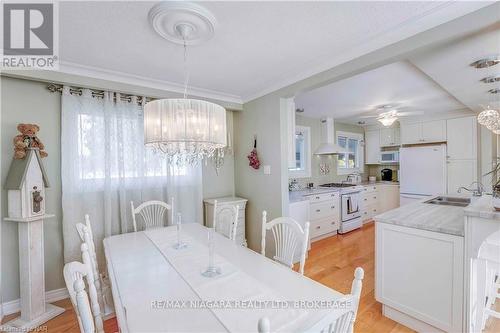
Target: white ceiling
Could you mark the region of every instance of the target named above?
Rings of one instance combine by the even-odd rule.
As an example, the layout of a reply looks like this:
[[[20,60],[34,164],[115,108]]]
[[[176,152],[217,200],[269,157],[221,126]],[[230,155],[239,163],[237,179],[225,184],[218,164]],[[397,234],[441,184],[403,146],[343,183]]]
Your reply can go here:
[[[213,12],[218,22],[215,37],[204,44],[189,48],[190,82],[194,94],[236,102],[247,101],[367,53],[421,32],[490,4],[486,2],[386,2],[205,2],[201,4]],[[155,86],[169,87],[178,92],[183,81],[182,64],[182,48],[166,41],[154,33],[148,22],[148,11],[157,2],[114,2],[102,1],[72,2],[60,2],[60,34],[59,39],[61,70],[69,73],[131,82],[135,80]]]
[[[476,112],[482,110],[481,105],[494,104],[490,106],[500,107],[500,98],[499,94],[493,95],[487,92],[490,89],[500,87],[500,82],[486,84],[480,81],[484,77],[495,75],[500,75],[500,64],[489,68],[479,69],[474,68],[468,65],[477,60],[489,56],[496,56],[500,55],[500,22],[485,31],[480,32],[462,40],[451,42],[441,47],[435,48],[423,54],[410,58],[411,61],[435,81],[468,107]]]
[[[402,61],[380,67],[299,95],[295,97],[296,106],[305,110],[304,115],[310,117],[320,117],[329,116],[348,122],[355,122],[362,119],[358,116],[371,115],[377,115],[376,107],[385,104],[396,105],[399,111],[423,111],[425,115],[443,112],[451,112],[464,109],[464,105],[458,101],[413,65],[406,61]],[[375,122],[363,119],[367,124]]]

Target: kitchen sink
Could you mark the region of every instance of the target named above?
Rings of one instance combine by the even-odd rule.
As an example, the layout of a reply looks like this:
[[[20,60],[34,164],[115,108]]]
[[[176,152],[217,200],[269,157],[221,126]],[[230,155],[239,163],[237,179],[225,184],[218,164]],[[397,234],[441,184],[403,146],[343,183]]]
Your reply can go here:
[[[439,196],[424,202],[430,204],[443,205],[452,206],[465,207],[469,205],[472,199],[468,198],[451,197],[443,196]]]

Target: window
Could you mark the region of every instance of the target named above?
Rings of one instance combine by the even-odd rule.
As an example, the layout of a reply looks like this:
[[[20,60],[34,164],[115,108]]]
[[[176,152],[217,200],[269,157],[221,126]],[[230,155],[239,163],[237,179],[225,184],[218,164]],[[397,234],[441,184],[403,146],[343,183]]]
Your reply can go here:
[[[338,155],[337,172],[340,175],[347,174],[355,172],[362,173],[364,168],[364,143],[362,134],[345,132],[337,132],[337,142],[340,147],[344,149],[344,151]]]
[[[296,126],[295,141],[296,150],[295,157],[295,168],[289,168],[289,174],[290,178],[303,178],[311,176],[311,158],[310,127]]]

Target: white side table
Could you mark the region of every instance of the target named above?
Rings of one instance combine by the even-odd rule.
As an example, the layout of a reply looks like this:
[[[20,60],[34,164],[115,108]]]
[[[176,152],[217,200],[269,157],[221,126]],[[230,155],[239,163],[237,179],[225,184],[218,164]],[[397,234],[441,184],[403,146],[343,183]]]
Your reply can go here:
[[[234,206],[238,205],[239,209],[238,216],[238,224],[236,234],[236,242],[244,246],[247,246],[247,243],[245,235],[245,228],[246,220],[245,215],[247,199],[242,198],[238,197],[222,197],[218,198],[204,199],[205,213],[205,226],[209,227],[213,227],[214,205],[214,200],[217,200],[217,211],[223,207],[228,206]]]
[[[15,331],[20,330],[27,331],[37,327],[65,311],[64,309],[45,302],[44,254],[44,242],[43,223],[44,219],[55,217],[46,213],[45,215],[28,218],[3,218],[6,221],[18,223],[19,247],[20,292],[21,316],[1,326],[7,331]]]

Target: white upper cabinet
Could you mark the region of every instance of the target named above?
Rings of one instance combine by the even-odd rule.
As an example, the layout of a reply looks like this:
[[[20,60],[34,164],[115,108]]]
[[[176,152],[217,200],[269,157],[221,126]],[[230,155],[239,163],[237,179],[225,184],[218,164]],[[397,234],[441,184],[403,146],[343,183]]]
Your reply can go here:
[[[447,151],[448,159],[477,159],[477,123],[475,117],[466,117],[447,120]]]
[[[401,124],[401,140],[403,144],[421,143],[421,123],[417,123],[413,124]]]
[[[392,146],[396,146],[400,144],[400,130],[399,128],[389,127],[385,127],[380,130],[380,146],[383,147]]]
[[[366,159],[365,164],[380,164],[380,130],[370,130],[365,132],[365,143]]]
[[[446,120],[439,120],[437,121],[430,121],[422,123],[422,138],[423,142],[443,142],[447,140],[446,135]]]
[[[420,122],[409,124],[401,124],[401,138],[402,144],[418,144],[436,142],[442,142],[446,141],[446,121],[442,120],[438,120],[436,121],[432,121]]]

